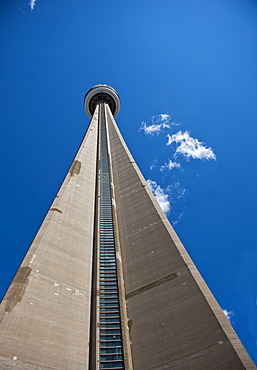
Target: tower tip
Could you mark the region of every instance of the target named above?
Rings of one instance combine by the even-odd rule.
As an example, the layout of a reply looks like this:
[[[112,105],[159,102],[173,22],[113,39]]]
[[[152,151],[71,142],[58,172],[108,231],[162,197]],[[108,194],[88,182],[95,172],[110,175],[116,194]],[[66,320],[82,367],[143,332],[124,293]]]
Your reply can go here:
[[[102,101],[107,102],[109,106],[114,117],[118,115],[120,108],[120,99],[118,94],[115,89],[108,85],[102,84],[98,84],[89,89],[85,96],[84,100],[84,104],[85,110],[88,116],[91,118],[93,114],[96,107],[97,103]]]

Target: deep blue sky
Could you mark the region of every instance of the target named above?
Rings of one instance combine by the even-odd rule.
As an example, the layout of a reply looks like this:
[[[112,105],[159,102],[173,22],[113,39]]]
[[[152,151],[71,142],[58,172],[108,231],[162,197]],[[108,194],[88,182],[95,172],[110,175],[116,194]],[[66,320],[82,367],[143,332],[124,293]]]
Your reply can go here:
[[[0,111],[1,133],[0,137],[1,173],[0,192],[2,196],[0,221],[2,241],[0,275],[0,296],[4,294],[52,201],[75,154],[89,121],[83,110],[83,96],[90,87],[99,83],[108,83],[120,93],[122,103],[117,122],[123,135],[145,178],[156,182],[167,196],[171,209],[167,215],[222,308],[232,312],[231,322],[253,359],[257,363],[257,277],[256,224],[257,154],[256,142],[257,103],[257,2],[248,0],[190,0],[100,1],[37,0],[33,11],[26,0],[2,0],[0,6]],[[167,145],[167,135],[175,135],[180,130],[205,143],[205,147],[211,147],[217,159],[188,159],[182,155],[173,156],[178,144]],[[157,135],[145,135],[143,130],[139,130],[143,121],[149,126],[153,115],[170,114],[170,120],[181,125],[165,129]],[[180,163],[180,168],[159,170],[170,159]]]

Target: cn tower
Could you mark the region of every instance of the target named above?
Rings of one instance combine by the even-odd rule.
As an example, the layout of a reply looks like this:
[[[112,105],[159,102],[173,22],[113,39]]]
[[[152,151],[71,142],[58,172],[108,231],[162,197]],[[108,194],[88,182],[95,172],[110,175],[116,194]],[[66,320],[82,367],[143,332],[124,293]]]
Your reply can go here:
[[[101,84],[93,87],[87,92],[84,101],[85,109],[91,120],[82,142],[67,174],[8,290],[0,306],[0,369],[75,370],[95,369],[176,370],[239,370],[256,368],[246,351],[153,195],[128,149],[115,121],[120,109],[120,99],[118,93],[110,86]]]

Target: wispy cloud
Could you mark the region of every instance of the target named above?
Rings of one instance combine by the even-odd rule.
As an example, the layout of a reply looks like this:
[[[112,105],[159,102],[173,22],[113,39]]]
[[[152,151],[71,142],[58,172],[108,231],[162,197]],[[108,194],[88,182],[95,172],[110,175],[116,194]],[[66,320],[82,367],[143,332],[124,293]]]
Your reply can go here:
[[[174,168],[179,168],[181,167],[180,163],[176,162],[174,162],[171,160],[169,160],[168,163],[164,163],[166,164],[160,167],[160,171],[164,171],[165,169],[172,170]]]
[[[172,221],[172,226],[176,226],[179,222],[183,216],[184,214],[184,212],[181,212],[175,221]]]
[[[169,195],[165,192],[165,190],[158,185],[155,181],[149,179],[148,178],[147,183],[154,195],[163,211],[166,213],[169,213],[170,209]]]
[[[171,121],[171,118],[169,114],[161,114],[154,116],[147,122],[142,122],[141,125],[140,130],[143,130],[146,135],[152,135],[156,134],[158,135],[163,129],[168,128],[169,128],[174,125],[178,125],[177,124]]]
[[[32,11],[34,9],[36,2],[36,0],[30,0],[29,4]]]
[[[168,185],[166,189],[167,193],[168,193],[172,194],[172,198],[173,200],[177,200],[181,199],[185,197],[187,193],[187,190],[181,185],[180,181],[176,181],[175,183]]]
[[[158,119],[160,119],[162,121],[170,121],[170,115],[168,114],[161,114],[153,117],[158,117]]]
[[[158,161],[156,158],[152,163],[150,167],[150,170],[153,170],[156,166]]]
[[[234,315],[234,312],[233,311],[229,311],[225,309],[223,309],[223,313],[224,313],[226,317],[229,321],[231,324],[231,320]]]
[[[216,160],[216,156],[212,149],[210,147],[206,147],[202,141],[201,143],[198,139],[191,137],[188,131],[182,132],[181,130],[175,134],[172,135],[168,134],[167,136],[168,140],[167,144],[168,146],[172,144],[172,143],[176,143],[177,145],[175,155],[180,154],[184,155],[188,160],[191,157],[195,159],[212,159]]]

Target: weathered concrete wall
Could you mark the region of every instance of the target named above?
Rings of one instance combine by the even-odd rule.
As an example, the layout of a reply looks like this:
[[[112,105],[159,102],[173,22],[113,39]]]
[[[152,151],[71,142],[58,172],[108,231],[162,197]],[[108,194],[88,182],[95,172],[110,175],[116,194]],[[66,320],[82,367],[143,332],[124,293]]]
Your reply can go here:
[[[78,153],[60,189],[24,260],[2,302],[0,308],[0,369],[8,369],[14,367],[18,369],[87,369],[89,356],[89,338],[91,294],[92,256],[94,211],[95,179],[98,126],[98,109],[96,111]]]
[[[125,360],[130,370],[132,361],[135,370],[170,369],[225,370],[256,369],[239,340],[156,201],[129,152],[107,106],[111,160],[115,215],[119,230],[118,266],[124,268],[119,273],[120,280],[124,279],[125,290],[121,289],[123,296],[121,301],[127,308],[132,354],[132,358]],[[71,369],[88,369],[89,353],[92,262],[97,155],[98,108],[97,109],[77,155],[44,221],[0,306],[0,369]],[[126,337],[125,354],[130,358],[130,340]]]
[[[148,187],[126,146],[108,109],[109,113],[108,119],[114,187],[123,267],[133,361],[135,370],[166,369],[229,370],[256,369],[238,338],[177,236]]]

